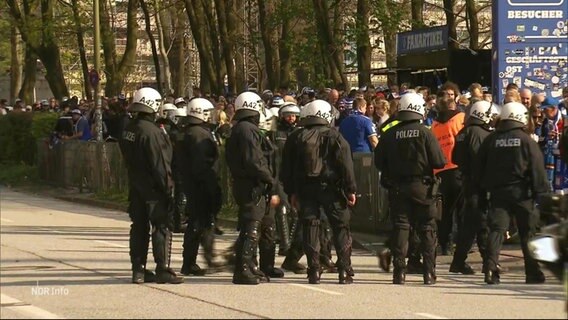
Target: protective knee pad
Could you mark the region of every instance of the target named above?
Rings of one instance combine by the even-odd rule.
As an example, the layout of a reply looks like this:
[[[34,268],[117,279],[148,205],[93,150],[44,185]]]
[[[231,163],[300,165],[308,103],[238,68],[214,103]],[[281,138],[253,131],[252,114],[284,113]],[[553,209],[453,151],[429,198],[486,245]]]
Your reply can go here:
[[[278,235],[280,242],[280,248],[286,250],[290,249],[291,243],[291,237],[288,221],[287,207],[282,205],[276,213],[276,224]]]
[[[261,224],[261,228],[259,240],[259,248],[262,250],[268,250],[274,247],[275,247],[275,229],[274,225],[265,224]]]
[[[308,260],[308,264],[309,268],[314,268],[319,267],[320,238],[319,234],[320,232],[320,220],[316,219],[307,219],[303,221],[304,251],[306,255]]]
[[[158,269],[164,270],[165,268],[169,268],[170,261],[171,255],[171,248],[172,240],[171,231],[164,225],[158,225],[152,227],[152,242],[154,258]]]
[[[258,246],[258,242],[259,238],[258,231],[260,224],[260,222],[255,220],[251,220],[242,224],[242,226],[239,235],[239,244],[243,247],[239,250],[242,254],[242,263],[247,265],[250,269],[251,268],[256,265],[254,256],[255,257]]]

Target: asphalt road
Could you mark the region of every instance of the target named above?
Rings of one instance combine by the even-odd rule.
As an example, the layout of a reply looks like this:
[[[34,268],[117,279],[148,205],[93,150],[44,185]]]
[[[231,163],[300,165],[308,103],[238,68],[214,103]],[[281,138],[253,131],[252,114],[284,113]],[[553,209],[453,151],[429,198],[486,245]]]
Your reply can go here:
[[[0,277],[1,304],[0,318],[283,318],[407,318],[430,319],[461,318],[566,318],[566,298],[563,285],[551,278],[545,285],[525,285],[523,271],[515,267],[502,276],[502,284],[498,286],[485,285],[481,274],[470,276],[448,274],[448,265],[441,259],[437,267],[438,283],[434,286],[423,286],[421,276],[409,275],[405,286],[391,285],[392,275],[378,270],[375,255],[363,250],[353,250],[353,265],[356,273],[354,285],[339,286],[336,274],[323,274],[321,285],[309,285],[304,276],[287,273],[285,278],[256,286],[239,286],[231,284],[231,273],[226,271],[210,274],[204,277],[186,277],[184,285],[131,284],[128,251],[129,220],[126,213],[16,192],[3,188],[0,192],[0,222],[1,226]],[[181,235],[175,235],[172,266],[178,271],[181,266]],[[219,237],[216,246],[219,254],[234,241],[236,233],[229,230],[225,235]],[[277,264],[284,259],[277,256]],[[198,261],[204,266],[201,256]]]

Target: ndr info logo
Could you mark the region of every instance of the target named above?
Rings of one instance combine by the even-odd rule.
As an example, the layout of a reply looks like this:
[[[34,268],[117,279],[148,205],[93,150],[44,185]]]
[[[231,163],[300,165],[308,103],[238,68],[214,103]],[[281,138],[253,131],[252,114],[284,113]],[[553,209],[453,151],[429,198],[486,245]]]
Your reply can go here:
[[[44,286],[40,286],[38,281],[36,285],[37,286],[32,287],[31,290],[31,294],[35,296],[65,296],[69,294],[69,289],[65,287],[59,286],[60,287]]]

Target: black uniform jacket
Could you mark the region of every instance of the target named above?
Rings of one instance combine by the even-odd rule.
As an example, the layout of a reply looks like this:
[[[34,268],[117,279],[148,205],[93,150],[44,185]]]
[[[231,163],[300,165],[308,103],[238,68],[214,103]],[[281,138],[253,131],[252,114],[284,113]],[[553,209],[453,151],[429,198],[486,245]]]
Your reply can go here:
[[[146,115],[140,114],[137,118],[130,121],[124,130],[119,143],[127,167],[130,189],[130,198],[135,193],[140,196],[146,201],[160,200],[170,195],[173,185],[171,168],[172,154],[172,146],[167,135],[162,132],[153,121],[153,115]]]
[[[307,127],[299,128],[291,133],[285,144],[282,156],[282,161],[279,176],[284,188],[284,192],[289,195],[294,194],[298,194],[302,187],[306,182],[306,178],[303,173],[303,157],[299,153],[298,146],[300,145],[299,136],[302,130],[329,130],[327,150],[327,157],[324,159],[333,175],[337,177],[337,181],[327,181],[339,187],[345,194],[355,194],[357,189],[353,166],[352,154],[349,144],[338,131],[334,129],[330,129],[323,125],[314,125]]]
[[[197,124],[193,125],[189,125],[186,129],[183,141],[181,142],[180,155],[180,171],[182,174],[183,180],[189,183],[202,183],[211,180],[216,182],[218,175],[218,164],[219,154],[218,145],[215,140],[212,133],[207,124]]]
[[[264,138],[261,134],[258,126],[250,121],[248,117],[234,125],[231,131],[231,136],[228,138],[226,146],[226,160],[233,179],[233,195],[236,201],[239,206],[248,205],[255,205],[261,201],[260,196],[265,193],[272,195],[276,195],[276,184],[261,146]]]
[[[485,125],[475,124],[471,124],[463,128],[456,137],[456,141],[454,149],[452,151],[452,161],[456,164],[463,175],[469,178],[475,173],[473,166],[473,160],[477,155],[480,147],[484,139],[492,132]]]
[[[505,187],[513,185],[523,185],[529,187],[533,197],[549,192],[549,185],[547,180],[542,151],[540,149],[537,143],[521,128],[503,129],[498,127],[496,131],[490,134],[483,142],[480,148],[478,156],[474,161],[476,170],[475,177],[479,177],[480,186],[490,192]]]
[[[382,172],[383,178],[395,183],[413,178],[429,177],[433,177],[433,169],[439,169],[444,167],[446,161],[436,138],[431,131],[418,121],[404,121],[383,133],[379,142],[374,152],[375,158],[375,165],[378,170]]]

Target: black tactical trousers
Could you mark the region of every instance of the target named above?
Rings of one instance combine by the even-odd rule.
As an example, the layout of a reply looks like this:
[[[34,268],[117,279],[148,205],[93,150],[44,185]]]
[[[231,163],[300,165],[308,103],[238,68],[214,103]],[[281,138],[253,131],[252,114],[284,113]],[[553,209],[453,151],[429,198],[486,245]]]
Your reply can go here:
[[[184,265],[190,266],[195,264],[198,253],[199,245],[202,245],[204,252],[204,257],[210,267],[213,259],[214,225],[214,220],[215,212],[218,211],[218,204],[220,196],[215,190],[214,186],[206,188],[206,184],[192,182],[194,183],[187,183],[186,191],[189,201],[187,207],[188,224],[184,234],[183,251],[183,261]]]
[[[260,221],[248,219],[239,219],[239,235],[235,244],[235,263],[234,274],[243,274],[252,275],[253,270],[257,269],[256,257],[256,253],[258,249]]]
[[[175,209],[173,220],[174,228],[179,228],[185,222],[186,218],[186,214],[187,196],[183,190],[183,186],[182,182],[178,180],[179,181],[175,181],[174,193]]]
[[[276,244],[275,240],[276,236],[276,229],[274,215],[272,209],[269,214],[265,215],[262,219],[260,223],[259,250],[259,264],[261,271],[268,273],[274,268],[276,252]]]
[[[416,200],[419,198],[425,201],[425,197],[427,186],[420,182],[406,185],[402,185],[389,189],[389,204],[393,222],[393,228],[391,248],[393,259],[393,263],[395,270],[404,270],[406,267],[405,259],[407,255],[409,238],[411,226],[415,226],[416,231],[420,239],[420,247],[423,259],[424,273],[431,273],[435,274],[435,268],[436,254],[435,250],[436,244],[436,225],[431,204],[427,204]],[[418,198],[415,194],[419,194]]]
[[[279,253],[286,254],[291,246],[293,236],[290,231],[289,214],[291,207],[288,201],[287,196],[282,190],[279,194],[281,202],[277,208],[275,208],[274,217],[277,234],[279,241]]]
[[[132,222],[130,230],[130,257],[133,270],[137,270],[144,269],[146,264],[150,237],[150,229],[152,230],[151,234],[153,254],[156,265],[156,270],[164,270],[169,267],[172,237],[170,229],[172,225],[172,216],[167,199],[163,199],[156,201],[145,201],[135,195],[131,195],[131,200],[128,210],[130,218]]]
[[[477,239],[477,244],[483,260],[485,261],[486,255],[487,242],[489,231],[487,223],[486,205],[485,192],[481,193],[473,187],[472,183],[466,180],[463,185],[464,199],[464,206],[461,218],[457,242],[452,264],[459,266],[463,265],[467,258],[468,252],[471,250],[474,240]]]
[[[540,273],[540,268],[538,264],[531,256],[528,249],[528,240],[534,235],[537,218],[534,213],[534,201],[527,196],[527,191],[526,187],[520,186],[510,186],[496,191],[491,191],[490,202],[490,208],[488,216],[489,234],[487,245],[487,270],[498,272],[497,266],[499,262],[499,257],[505,234],[509,226],[511,216],[515,217],[517,224],[524,260],[526,276],[534,276]]]
[[[321,226],[321,215],[325,214],[331,227],[333,243],[337,254],[337,266],[339,271],[351,271],[351,263],[352,241],[349,224],[350,216],[350,210],[347,206],[345,200],[334,190],[322,189],[318,186],[313,188],[305,188],[309,191],[305,194],[300,194],[300,218],[303,224],[303,235],[304,251],[307,257],[308,264],[308,268],[312,270],[319,270],[320,266],[320,258],[321,242],[320,238]]]
[[[439,190],[442,195],[443,202],[442,217],[440,221],[438,221],[438,241],[443,250],[446,249],[450,249],[452,239],[453,217],[463,205],[463,201],[460,195],[462,188],[461,174],[458,169],[448,169],[437,174],[442,179]]]

